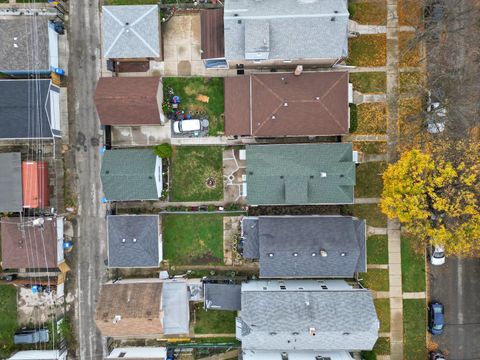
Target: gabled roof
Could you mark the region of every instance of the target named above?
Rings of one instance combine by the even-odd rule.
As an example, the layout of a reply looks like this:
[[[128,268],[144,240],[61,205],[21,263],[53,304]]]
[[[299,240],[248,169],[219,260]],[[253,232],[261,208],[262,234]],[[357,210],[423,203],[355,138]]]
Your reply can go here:
[[[0,20],[0,50],[0,72],[17,71],[50,71],[49,52],[49,43],[48,28],[49,16],[34,15],[24,15],[20,16],[2,16]]]
[[[224,12],[225,48],[225,57],[229,60],[279,59],[284,60],[307,59],[336,59],[347,56],[348,50],[348,13],[346,0],[261,0],[226,0]]]
[[[323,143],[319,144],[258,145],[250,145],[246,146],[247,170],[247,200],[250,205],[271,205],[334,204],[346,204],[353,203],[355,179],[355,165],[353,161],[352,143]]]
[[[214,283],[206,282],[204,285],[204,298],[205,308],[208,310],[228,310],[232,311],[237,310],[241,310],[241,285],[237,284]]]
[[[271,350],[267,351],[257,350],[244,350],[242,353],[242,360],[282,360],[282,354],[287,354],[289,360],[354,360],[350,353],[346,351],[322,351],[300,350],[295,350],[286,352],[281,350]]]
[[[160,256],[159,233],[159,220],[158,215],[108,215],[107,220],[108,262],[108,267],[125,267],[129,268],[142,267],[158,267],[161,260]]]
[[[162,291],[163,286],[161,282],[143,282],[141,283],[126,283],[104,284],[101,287],[100,296],[97,303],[95,318],[96,323],[103,336],[124,336],[157,335],[163,333]]]
[[[22,180],[21,165],[21,153],[0,153],[0,160],[0,212],[18,212],[22,211],[22,185],[21,178]]]
[[[157,58],[161,57],[160,46],[159,5],[129,5],[127,6],[102,6],[103,22],[103,57],[108,58]]]
[[[317,135],[324,136],[343,135],[348,133],[348,72],[317,72],[315,73],[304,73],[298,77],[291,73],[255,74],[249,76],[231,77],[225,78],[225,135],[249,135],[261,137],[302,136],[312,136]]]
[[[330,277],[353,278],[355,272],[366,272],[366,228],[365,221],[350,217],[336,216],[312,216],[261,216],[257,218],[245,217],[241,228],[249,227],[251,231],[243,234],[245,248],[252,237],[252,242],[257,244],[260,264],[260,277],[267,278],[301,278]],[[327,255],[322,257],[321,251]]]
[[[18,139],[41,138],[52,138],[52,133],[50,119],[50,99],[49,92],[51,81],[48,79],[38,79],[36,80],[0,80],[0,112],[2,115],[0,123],[0,139]]]
[[[105,125],[160,125],[160,109],[161,105],[157,96],[160,85],[160,78],[156,77],[112,77],[110,78],[100,78],[98,82],[95,94],[95,102],[97,110],[101,123]]]
[[[225,53],[224,34],[224,20],[223,22],[224,11],[222,7],[217,9],[202,9],[200,13],[201,17],[201,59],[208,59],[223,58]]]
[[[104,191],[106,199],[110,201],[149,200],[157,200],[159,197],[155,177],[155,173],[157,162],[157,158],[152,149],[119,149],[105,151],[102,162],[101,177]]]
[[[57,232],[56,219],[50,218],[45,218],[43,226],[33,226],[33,218],[11,218],[2,218],[1,231],[2,257],[2,268],[5,269],[52,269],[57,268],[58,264],[57,259]]]
[[[340,350],[355,351],[372,349],[378,337],[379,323],[376,313],[371,292],[365,289],[352,288],[344,282],[328,280],[321,282],[312,280],[308,281],[288,280],[284,281],[252,281],[242,284],[242,305],[241,317],[237,322],[237,336],[242,340],[242,349],[247,350]]]

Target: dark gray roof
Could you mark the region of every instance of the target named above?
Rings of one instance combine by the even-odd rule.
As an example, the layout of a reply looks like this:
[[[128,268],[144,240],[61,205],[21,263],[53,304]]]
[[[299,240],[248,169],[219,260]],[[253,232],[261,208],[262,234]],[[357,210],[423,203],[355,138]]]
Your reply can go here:
[[[52,138],[52,133],[49,120],[50,114],[50,101],[49,94],[50,80],[44,79],[42,80],[0,80],[0,112],[1,116],[0,127],[0,139],[17,139],[40,138]]]
[[[259,250],[258,224],[258,217],[244,217],[241,224],[242,231],[243,245],[243,257],[252,260],[259,259],[260,255]]]
[[[285,350],[346,350],[351,351],[372,349],[378,337],[379,323],[370,291],[365,289],[342,289],[316,290],[309,289],[310,284],[314,285],[318,281],[284,281],[286,290],[271,290],[267,281],[259,281],[257,285],[250,282],[242,285],[242,305],[241,318],[237,322],[237,335],[242,340],[242,349]],[[295,282],[302,287],[296,286],[292,289]]]
[[[346,0],[231,0],[225,0],[224,19],[225,57],[229,60],[279,59],[283,60],[308,59],[334,59],[347,56],[348,50],[348,13]]]
[[[297,277],[301,278],[314,277],[333,277],[352,278],[355,272],[366,272],[366,246],[365,221],[350,217],[334,216],[262,216],[257,218],[247,217],[243,219],[243,228],[248,227],[250,231],[246,236],[244,232],[244,249],[249,249],[248,254],[243,254],[248,258],[253,258],[254,251],[250,249],[257,246],[258,254],[256,258],[260,260],[260,277],[267,278]],[[320,250],[326,250],[326,257],[320,255]]]
[[[108,267],[158,267],[161,260],[159,252],[159,220],[158,215],[109,215],[107,219],[108,257]]]
[[[241,310],[241,285],[239,284],[208,283],[204,283],[204,294],[205,308],[213,310]]]
[[[103,22],[103,35],[104,52],[103,56],[107,58],[138,58],[151,57],[156,58],[160,57],[160,39],[159,10],[158,5],[126,5],[121,6],[102,6]]]
[[[162,303],[162,308],[164,315],[164,320],[163,325],[165,334],[189,334],[189,299],[187,283],[184,281],[173,281],[169,281],[163,282]]]
[[[18,212],[22,211],[22,186],[21,163],[21,153],[2,153],[0,156],[0,212]]]
[[[49,57],[48,24],[49,16],[2,16],[0,20],[0,52],[0,72],[19,70],[21,71],[32,70],[50,70]],[[31,44],[36,44],[35,49]]]

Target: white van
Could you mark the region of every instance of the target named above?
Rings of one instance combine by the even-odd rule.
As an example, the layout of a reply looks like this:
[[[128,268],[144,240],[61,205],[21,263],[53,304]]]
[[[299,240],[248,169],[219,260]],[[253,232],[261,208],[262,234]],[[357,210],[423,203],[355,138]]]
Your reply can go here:
[[[187,132],[198,131],[201,129],[201,125],[200,120],[196,119],[188,119],[190,120],[175,121],[173,125],[173,131],[178,134]]]

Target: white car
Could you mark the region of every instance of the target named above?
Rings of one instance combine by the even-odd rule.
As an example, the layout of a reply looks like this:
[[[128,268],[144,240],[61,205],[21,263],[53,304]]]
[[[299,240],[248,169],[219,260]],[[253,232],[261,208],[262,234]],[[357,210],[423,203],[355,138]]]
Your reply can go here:
[[[433,246],[432,251],[431,258],[430,256],[430,261],[432,265],[441,265],[445,263],[445,257],[444,248],[441,246]]]
[[[201,129],[201,124],[200,120],[196,119],[189,119],[187,120],[175,121],[173,125],[173,129],[174,133],[178,134],[187,132],[200,131]]]

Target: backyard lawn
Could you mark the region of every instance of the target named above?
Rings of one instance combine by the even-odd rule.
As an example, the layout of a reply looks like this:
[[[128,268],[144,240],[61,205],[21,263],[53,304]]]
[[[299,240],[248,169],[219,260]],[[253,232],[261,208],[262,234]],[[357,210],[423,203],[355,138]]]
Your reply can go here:
[[[13,336],[17,328],[17,324],[16,317],[17,313],[16,296],[16,288],[10,285],[0,285],[0,358],[5,358],[9,356],[15,345],[13,343]]]
[[[223,214],[168,214],[162,217],[163,237],[163,258],[169,262],[169,265],[192,265],[223,264]]]
[[[203,304],[196,304],[194,309],[195,313],[194,318],[195,319],[194,330],[195,334],[235,334],[235,319],[237,315],[237,311],[227,311],[211,310],[207,311],[203,309]]]
[[[388,298],[380,299],[374,299],[374,303],[378,318],[379,318],[380,322],[380,332],[390,332],[390,299]]]
[[[350,38],[348,42],[349,50],[349,55],[347,61],[347,65],[364,66],[375,66],[377,67],[386,65],[386,34],[374,34],[372,35],[361,35],[355,38]]]
[[[375,102],[377,103],[366,103],[360,104],[356,106],[357,110],[357,125],[355,133],[360,134],[385,134],[387,129],[387,118],[386,114],[387,108],[385,103]]]
[[[362,359],[367,360],[375,360],[377,359],[377,355],[389,355],[390,353],[390,338],[386,337],[380,337],[375,344],[375,345],[372,351],[368,351],[368,352],[365,351],[361,353],[362,355]]]
[[[385,25],[387,18],[387,10],[386,1],[371,1],[373,2],[353,3],[349,4],[348,11],[349,9],[350,17],[351,19],[361,24],[374,25]]]
[[[386,72],[359,72],[355,73],[351,72],[349,76],[350,81],[353,85],[354,90],[358,91],[362,93],[386,93]]]
[[[166,97],[168,93],[168,89],[172,89],[175,95],[180,96],[181,99],[180,108],[191,114],[193,118],[198,114],[204,114],[208,115],[209,125],[209,135],[214,136],[224,133],[224,83],[223,78],[214,77],[210,78],[194,77],[166,77],[162,79],[164,95]]]
[[[387,145],[385,141],[359,141],[353,143],[354,150],[359,151],[365,154],[385,154],[387,151]]]
[[[367,264],[388,264],[388,239],[387,235],[370,235],[367,240]]]
[[[425,257],[424,253],[418,253],[414,248],[415,239],[407,236],[402,236],[401,241],[402,288],[404,292],[420,292],[425,291],[426,287],[425,280],[426,273],[425,272]]]
[[[174,148],[172,159],[172,181],[171,196],[170,200],[176,202],[199,201],[214,201],[223,199],[223,148],[220,146],[181,146]]]
[[[368,226],[377,227],[387,227],[387,218],[380,210],[378,204],[355,204],[353,205],[346,205],[344,215],[349,215],[357,217],[361,219],[365,219]]]
[[[426,315],[426,304],[424,299],[409,299],[407,300],[403,300],[403,313],[404,335],[404,359],[427,359],[426,333],[426,326],[427,322]]]
[[[380,197],[381,193],[383,189],[383,184],[382,175],[386,168],[387,162],[381,161],[379,162],[372,162],[362,163],[357,166],[356,175],[355,197],[362,197],[371,198]]]
[[[361,283],[365,288],[376,291],[389,291],[389,273],[387,269],[369,269],[367,273],[360,273],[360,278],[362,279]]]

